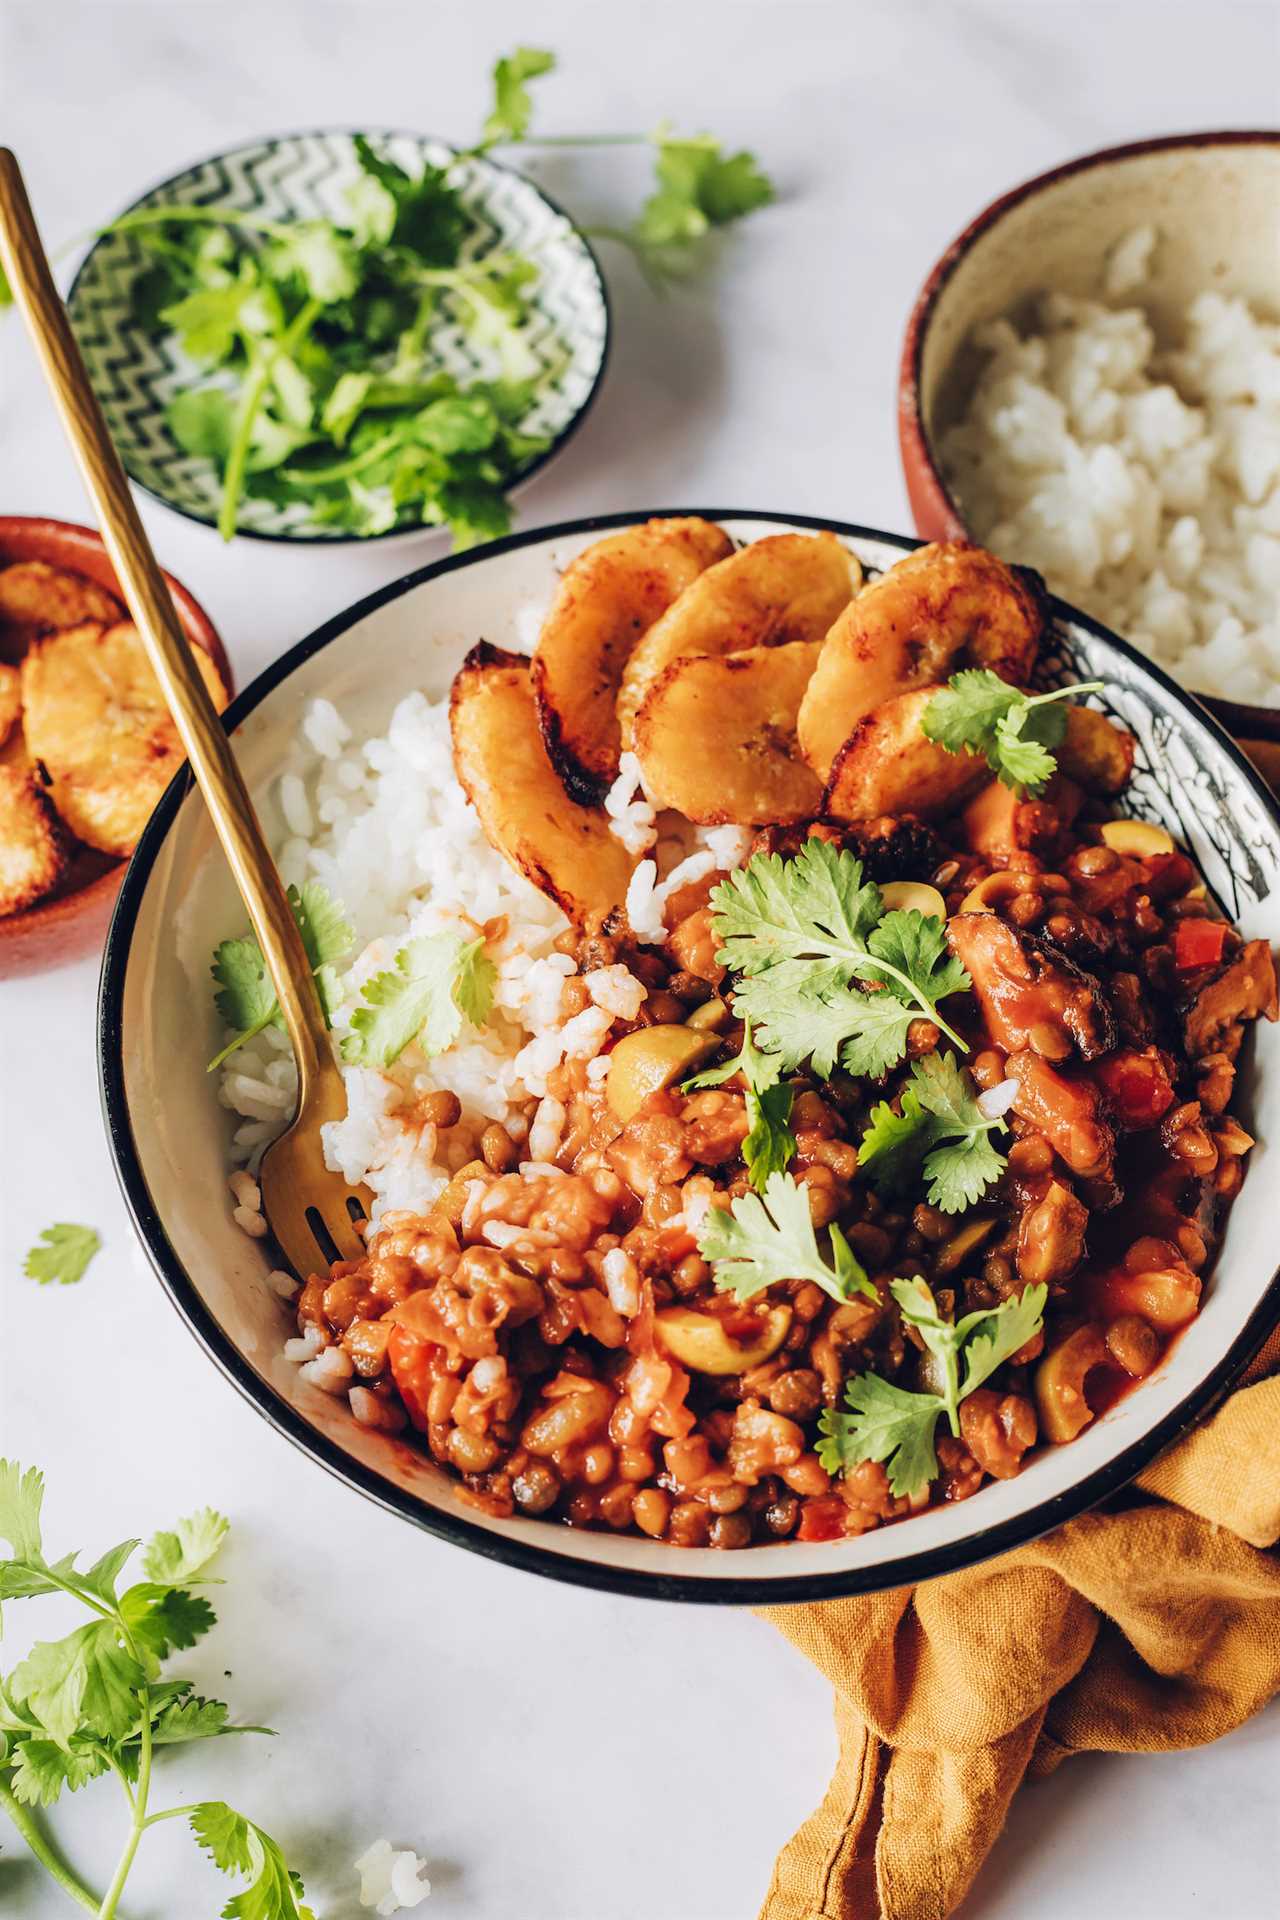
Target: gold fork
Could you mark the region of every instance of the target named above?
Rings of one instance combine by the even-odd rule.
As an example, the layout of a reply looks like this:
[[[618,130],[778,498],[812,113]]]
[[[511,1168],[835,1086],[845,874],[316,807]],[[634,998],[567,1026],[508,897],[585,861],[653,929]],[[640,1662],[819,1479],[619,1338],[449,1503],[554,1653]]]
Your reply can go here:
[[[346,1114],[345,1089],[334,1058],[305,948],[224,728],[194,662],[143,527],[48,265],[16,157],[0,147],[0,259],[35,343],[45,375],[101,526],[105,544],[249,915],[279,1000],[299,1072],[299,1100],[293,1123],[266,1152],[259,1172],[264,1211],[272,1233],[299,1278],[325,1268],[333,1257],[358,1259],[364,1247],[354,1223],[368,1212],[368,1189],[353,1188],[324,1165],[319,1127]]]

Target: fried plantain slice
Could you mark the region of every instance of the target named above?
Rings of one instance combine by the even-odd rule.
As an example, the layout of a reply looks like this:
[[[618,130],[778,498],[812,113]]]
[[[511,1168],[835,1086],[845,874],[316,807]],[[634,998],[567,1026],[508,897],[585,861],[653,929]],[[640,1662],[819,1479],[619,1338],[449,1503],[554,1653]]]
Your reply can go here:
[[[129,623],[90,622],[36,639],[25,656],[21,667],[25,735],[31,756],[43,763],[50,777],[49,796],[66,824],[88,845],[121,858],[131,853],[162,791],[186,757],[136,629]],[[219,710],[226,704],[226,692],[212,663],[202,649],[192,648],[203,679]]]
[[[22,706],[20,673],[16,668],[0,662],[0,747],[4,744],[20,721]]]
[[[10,916],[33,905],[59,882],[70,862],[70,841],[36,774],[22,764],[0,763],[0,917]]]
[[[1136,748],[1134,736],[1097,710],[1079,704],[1067,707],[1067,729],[1064,739],[1055,750],[1059,771],[1092,793],[1115,795],[1126,785],[1132,772]]]
[[[941,682],[961,666],[988,668],[1014,685],[1026,685],[1045,624],[1047,601],[1038,574],[1009,566],[987,551],[958,542],[927,545],[904,557],[848,604],[832,627],[800,712],[799,733],[802,750],[820,778],[828,776],[833,758],[860,719],[911,687]]]
[[[648,796],[659,806],[675,808],[697,824],[787,824],[818,813],[822,787],[799,753],[795,727],[800,701],[818,657],[821,641],[797,641],[777,647],[761,646],[723,656],[707,655],[678,659],[668,666],[649,690],[636,715],[633,740]]]
[[[455,677],[450,694],[450,720],[455,771],[494,847],[576,922],[607,913],[623,904],[634,863],[609,828],[608,817],[601,807],[584,807],[567,796],[546,753],[539,727],[528,659],[481,642],[471,649]]]
[[[24,648],[41,633],[68,628],[90,621],[119,622],[124,616],[123,606],[114,596],[83,575],[33,559],[0,568],[0,634],[6,641]]]
[[[692,655],[730,655],[750,648],[822,640],[861,582],[861,565],[831,532],[813,535],[791,534],[768,536],[745,547],[706,569],[686,588],[637,645],[624,668],[616,709],[624,748],[631,744],[635,715],[648,691],[671,662]]]
[[[602,799],[617,775],[621,745],[616,703],[624,668],[633,648],[700,572],[732,552],[732,543],[722,530],[701,518],[653,520],[603,539],[584,551],[566,568],[533,657],[533,682],[540,726],[548,755],[568,794],[588,807]]]
[[[924,818],[948,813],[990,777],[985,757],[965,749],[953,754],[924,736],[919,722],[936,688],[930,685],[900,693],[860,720],[833,759],[821,811],[834,819],[859,820],[907,813]]]

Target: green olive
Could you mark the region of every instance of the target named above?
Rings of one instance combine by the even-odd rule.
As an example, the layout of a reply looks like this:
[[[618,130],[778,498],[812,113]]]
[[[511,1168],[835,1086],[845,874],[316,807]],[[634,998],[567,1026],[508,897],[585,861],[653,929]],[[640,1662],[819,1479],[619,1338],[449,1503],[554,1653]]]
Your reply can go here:
[[[624,1124],[631,1119],[648,1096],[691,1071],[720,1045],[716,1035],[675,1024],[657,1024],[635,1030],[618,1041],[609,1056],[609,1070],[605,1085],[608,1105]]]
[[[653,1319],[659,1343],[687,1369],[711,1375],[728,1376],[740,1374],[764,1363],[780,1349],[792,1322],[792,1308],[781,1304],[766,1311],[758,1337],[746,1344],[731,1339],[721,1318],[680,1305],[661,1309]]]

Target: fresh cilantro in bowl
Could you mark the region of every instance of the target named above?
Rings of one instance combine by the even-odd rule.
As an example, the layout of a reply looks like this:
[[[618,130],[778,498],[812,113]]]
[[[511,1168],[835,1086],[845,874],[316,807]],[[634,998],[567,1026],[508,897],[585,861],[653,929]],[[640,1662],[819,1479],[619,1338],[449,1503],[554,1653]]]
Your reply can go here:
[[[510,525],[509,491],[564,440],[590,403],[603,369],[608,312],[590,238],[624,244],[656,287],[688,271],[709,233],[767,204],[774,191],[750,152],[728,153],[709,135],[680,138],[664,125],[650,136],[566,136],[531,142],[529,81],[553,69],[551,53],[524,47],[496,62],[492,107],[477,142],[459,151],[413,136],[320,133],[258,143],[188,170],[105,227],[73,286],[69,304],[108,420],[132,477],[166,502],[233,535],[236,531],[315,540],[374,537],[424,526],[448,527],[458,550],[504,533]],[[489,162],[494,148],[530,144],[591,147],[638,141],[654,148],[655,188],[630,225],[577,229],[529,181]]]

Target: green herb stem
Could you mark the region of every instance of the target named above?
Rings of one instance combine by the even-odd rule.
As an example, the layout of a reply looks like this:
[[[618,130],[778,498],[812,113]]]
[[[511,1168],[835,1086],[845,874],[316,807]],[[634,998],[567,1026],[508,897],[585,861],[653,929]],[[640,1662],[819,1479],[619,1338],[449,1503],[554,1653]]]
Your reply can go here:
[[[626,133],[622,134],[594,134],[550,136],[527,136],[515,141],[494,143],[497,147],[570,148],[647,145],[653,144],[650,135]]]
[[[285,223],[226,207],[170,205],[162,207],[136,209],[95,230],[93,237],[103,237],[109,234],[147,226],[189,222],[241,227],[274,237],[291,237],[296,231],[297,223]]]
[[[62,1858],[43,1831],[29,1808],[19,1802],[4,1779],[0,1778],[0,1804],[38,1863],[65,1892],[91,1914],[101,1915],[103,1909],[98,1899],[78,1878]]]
[[[149,1792],[152,1762],[151,1706],[149,1689],[144,1685],[138,1693],[141,1713],[139,1767],[137,1788],[131,1799],[132,1817],[128,1834],[111,1882],[98,1911],[98,1920],[113,1920],[146,1824],[146,1811]]]
[[[1026,696],[1025,705],[1029,708],[1089,693],[1103,691],[1105,683],[1098,681],[1085,683],[1073,684],[1059,688],[1034,696]]]
[[[321,311],[321,301],[312,299],[304,304],[277,343],[259,355],[242,392],[235,434],[228,456],[223,478],[223,497],[220,508],[218,526],[221,537],[228,542],[234,535],[240,498],[243,488],[254,422],[268,385],[274,360],[280,353],[291,354],[305,336]]]
[[[379,461],[399,444],[399,436],[389,433],[349,459],[326,468],[308,468],[304,470],[286,467],[282,471],[286,478],[305,479],[309,484],[318,485],[349,479]]]
[[[925,997],[910,976],[888,962],[866,952],[863,957],[864,962],[869,961],[878,973],[889,975],[907,990],[911,1000],[920,1010],[920,1016],[935,1025],[964,1052],[970,1051],[968,1043],[943,1020],[936,1006]]]

